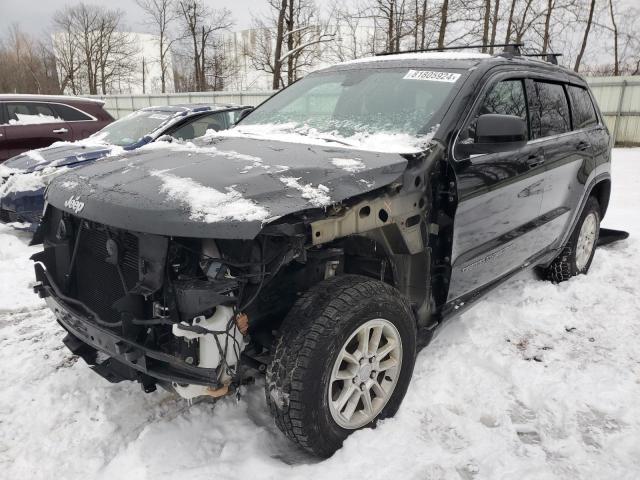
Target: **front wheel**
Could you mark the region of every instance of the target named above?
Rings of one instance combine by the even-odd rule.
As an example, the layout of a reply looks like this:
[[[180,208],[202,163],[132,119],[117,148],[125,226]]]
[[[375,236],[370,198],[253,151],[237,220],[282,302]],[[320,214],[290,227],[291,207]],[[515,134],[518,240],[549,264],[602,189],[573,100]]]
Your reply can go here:
[[[599,234],[601,214],[599,203],[595,197],[590,197],[587,201],[584,209],[569,240],[559,256],[553,261],[546,271],[546,278],[557,283],[567,280],[573,276],[586,273],[588,272],[594,256]]]
[[[416,339],[415,321],[409,305],[393,287],[378,281],[354,275],[347,275],[329,279],[317,285],[298,300],[283,323],[273,359],[267,371],[266,392],[267,402],[279,428],[292,440],[315,455],[326,457],[335,452],[350,433],[361,428],[374,425],[379,419],[393,416],[399,407],[408,387],[415,359]]]

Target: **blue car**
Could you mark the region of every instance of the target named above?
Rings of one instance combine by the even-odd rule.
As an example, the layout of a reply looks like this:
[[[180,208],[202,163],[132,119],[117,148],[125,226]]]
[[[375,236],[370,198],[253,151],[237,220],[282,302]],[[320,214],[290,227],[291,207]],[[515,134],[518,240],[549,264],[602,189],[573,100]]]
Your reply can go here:
[[[26,152],[10,159],[0,165],[0,223],[21,222],[29,224],[28,229],[35,229],[40,220],[44,204],[44,191],[50,180],[70,169],[105,157],[136,149],[151,142],[159,140],[189,140],[204,135],[207,130],[224,130],[234,125],[251,107],[234,105],[215,105],[189,104],[183,105],[152,107],[144,108],[110,124],[86,139],[74,142],[58,142],[46,148]]]

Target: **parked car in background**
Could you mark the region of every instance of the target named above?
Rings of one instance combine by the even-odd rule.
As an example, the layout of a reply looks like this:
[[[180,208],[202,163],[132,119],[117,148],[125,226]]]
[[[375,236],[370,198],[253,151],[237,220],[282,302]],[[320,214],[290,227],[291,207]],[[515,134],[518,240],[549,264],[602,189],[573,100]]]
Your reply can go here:
[[[113,117],[103,108],[104,101],[96,99],[68,96],[55,96],[8,94],[0,94],[0,162],[19,154],[28,150],[46,147],[57,141],[72,141],[86,138],[113,121]]]
[[[90,137],[76,142],[57,142],[53,145],[44,149],[28,151],[9,160],[0,166],[0,222],[22,222],[31,223],[35,227],[40,218],[44,203],[43,195],[46,185],[54,177],[81,164],[97,160],[109,155],[135,149],[159,139],[169,140],[173,139],[188,140],[204,135],[208,129],[216,131],[227,129],[235,123],[244,111],[252,107],[226,104],[213,106],[198,104],[151,107],[142,109],[108,125]]]

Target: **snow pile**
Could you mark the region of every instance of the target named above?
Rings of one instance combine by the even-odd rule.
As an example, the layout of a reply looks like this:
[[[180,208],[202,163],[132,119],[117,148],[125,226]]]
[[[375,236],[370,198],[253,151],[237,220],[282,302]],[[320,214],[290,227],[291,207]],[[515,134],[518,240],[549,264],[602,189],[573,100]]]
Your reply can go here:
[[[251,163],[245,169],[246,171],[256,167],[263,166],[263,160],[259,157],[241,153],[231,150],[221,150],[212,145],[197,145],[191,141],[185,142],[176,140],[172,142],[166,142],[162,141],[149,143],[137,150],[142,152],[159,150],[192,154],[190,153],[206,154],[216,156],[220,156],[232,160],[238,160]]]
[[[349,158],[334,158],[330,161],[333,165],[346,171],[351,173],[355,173],[364,170],[366,167],[362,160],[358,158],[353,159]]]
[[[35,115],[16,113],[15,114],[19,120],[11,119],[9,121],[9,125],[29,125],[51,123],[63,122],[64,121],[60,118],[48,115],[41,114]]]
[[[13,174],[19,172],[19,170],[14,168],[8,167],[4,164],[0,164],[0,183],[3,178],[8,177]]]
[[[640,479],[640,285],[637,278],[640,267],[640,149],[615,151],[612,199],[604,226],[629,230],[632,238],[597,250],[590,273],[557,286],[527,274],[502,286],[464,314],[439,330],[432,344],[419,354],[409,391],[396,417],[382,422],[377,428],[359,431],[331,458],[321,462],[300,452],[277,431],[266,407],[261,383],[247,387],[239,403],[232,397],[213,404],[190,405],[161,390],[147,396],[134,383],[109,384],[61,345],[64,334],[41,299],[32,293],[33,271],[28,257],[40,249],[26,246],[30,237],[0,224],[0,465],[4,479],[179,479],[341,479],[366,477],[371,480],[397,478],[433,480],[552,479]]]
[[[161,171],[152,171],[151,175],[158,177],[163,181],[160,191],[166,193],[169,198],[184,204],[189,208],[191,220],[213,223],[225,220],[248,221],[265,220],[269,214],[265,208],[256,204],[251,200],[245,198],[231,186],[226,188],[227,192],[223,193],[215,189],[202,185],[190,178],[184,178],[171,174],[166,170]]]
[[[0,198],[11,193],[35,191],[45,187],[45,183],[41,172],[35,172],[33,173],[17,173],[9,177],[5,182],[0,185]]]
[[[401,133],[379,132],[374,133],[364,132],[358,132],[349,136],[343,136],[335,132],[323,132],[308,126],[302,126],[292,123],[285,123],[281,124],[272,124],[240,125],[228,130],[217,132],[209,132],[208,137],[226,137],[264,139],[283,142],[336,147],[379,152],[408,154],[417,153],[425,148],[431,140],[435,132],[431,132],[427,135],[417,136]]]
[[[311,183],[303,185],[299,181],[301,177],[296,178],[292,177],[281,177],[280,181],[290,188],[292,188],[301,192],[301,197],[306,199],[315,207],[323,207],[331,204],[331,199],[329,195],[330,189],[320,183],[316,188]]]

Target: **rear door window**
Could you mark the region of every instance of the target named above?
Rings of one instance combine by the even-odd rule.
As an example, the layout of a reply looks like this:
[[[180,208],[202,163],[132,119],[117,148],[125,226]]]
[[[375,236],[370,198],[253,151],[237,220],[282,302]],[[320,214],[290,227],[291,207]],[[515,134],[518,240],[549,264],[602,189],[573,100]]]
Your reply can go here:
[[[570,85],[567,88],[570,97],[574,130],[586,128],[597,124],[598,122],[596,111],[588,91],[584,88],[576,86]]]
[[[81,111],[75,108],[62,104],[55,104],[53,106],[61,118],[66,121],[89,121],[93,120],[93,118]]]
[[[549,83],[535,80],[534,84],[537,99],[530,106],[532,138],[539,138],[557,135],[571,131],[571,123],[567,99],[564,88],[561,84]]]
[[[219,131],[228,128],[229,124],[228,112],[217,112],[198,117],[198,118],[183,124],[170,134],[172,137],[183,140],[190,140],[204,135],[209,130]]]
[[[6,109],[9,125],[26,125],[64,122],[53,109],[51,106],[45,103],[33,102],[6,102]]]

